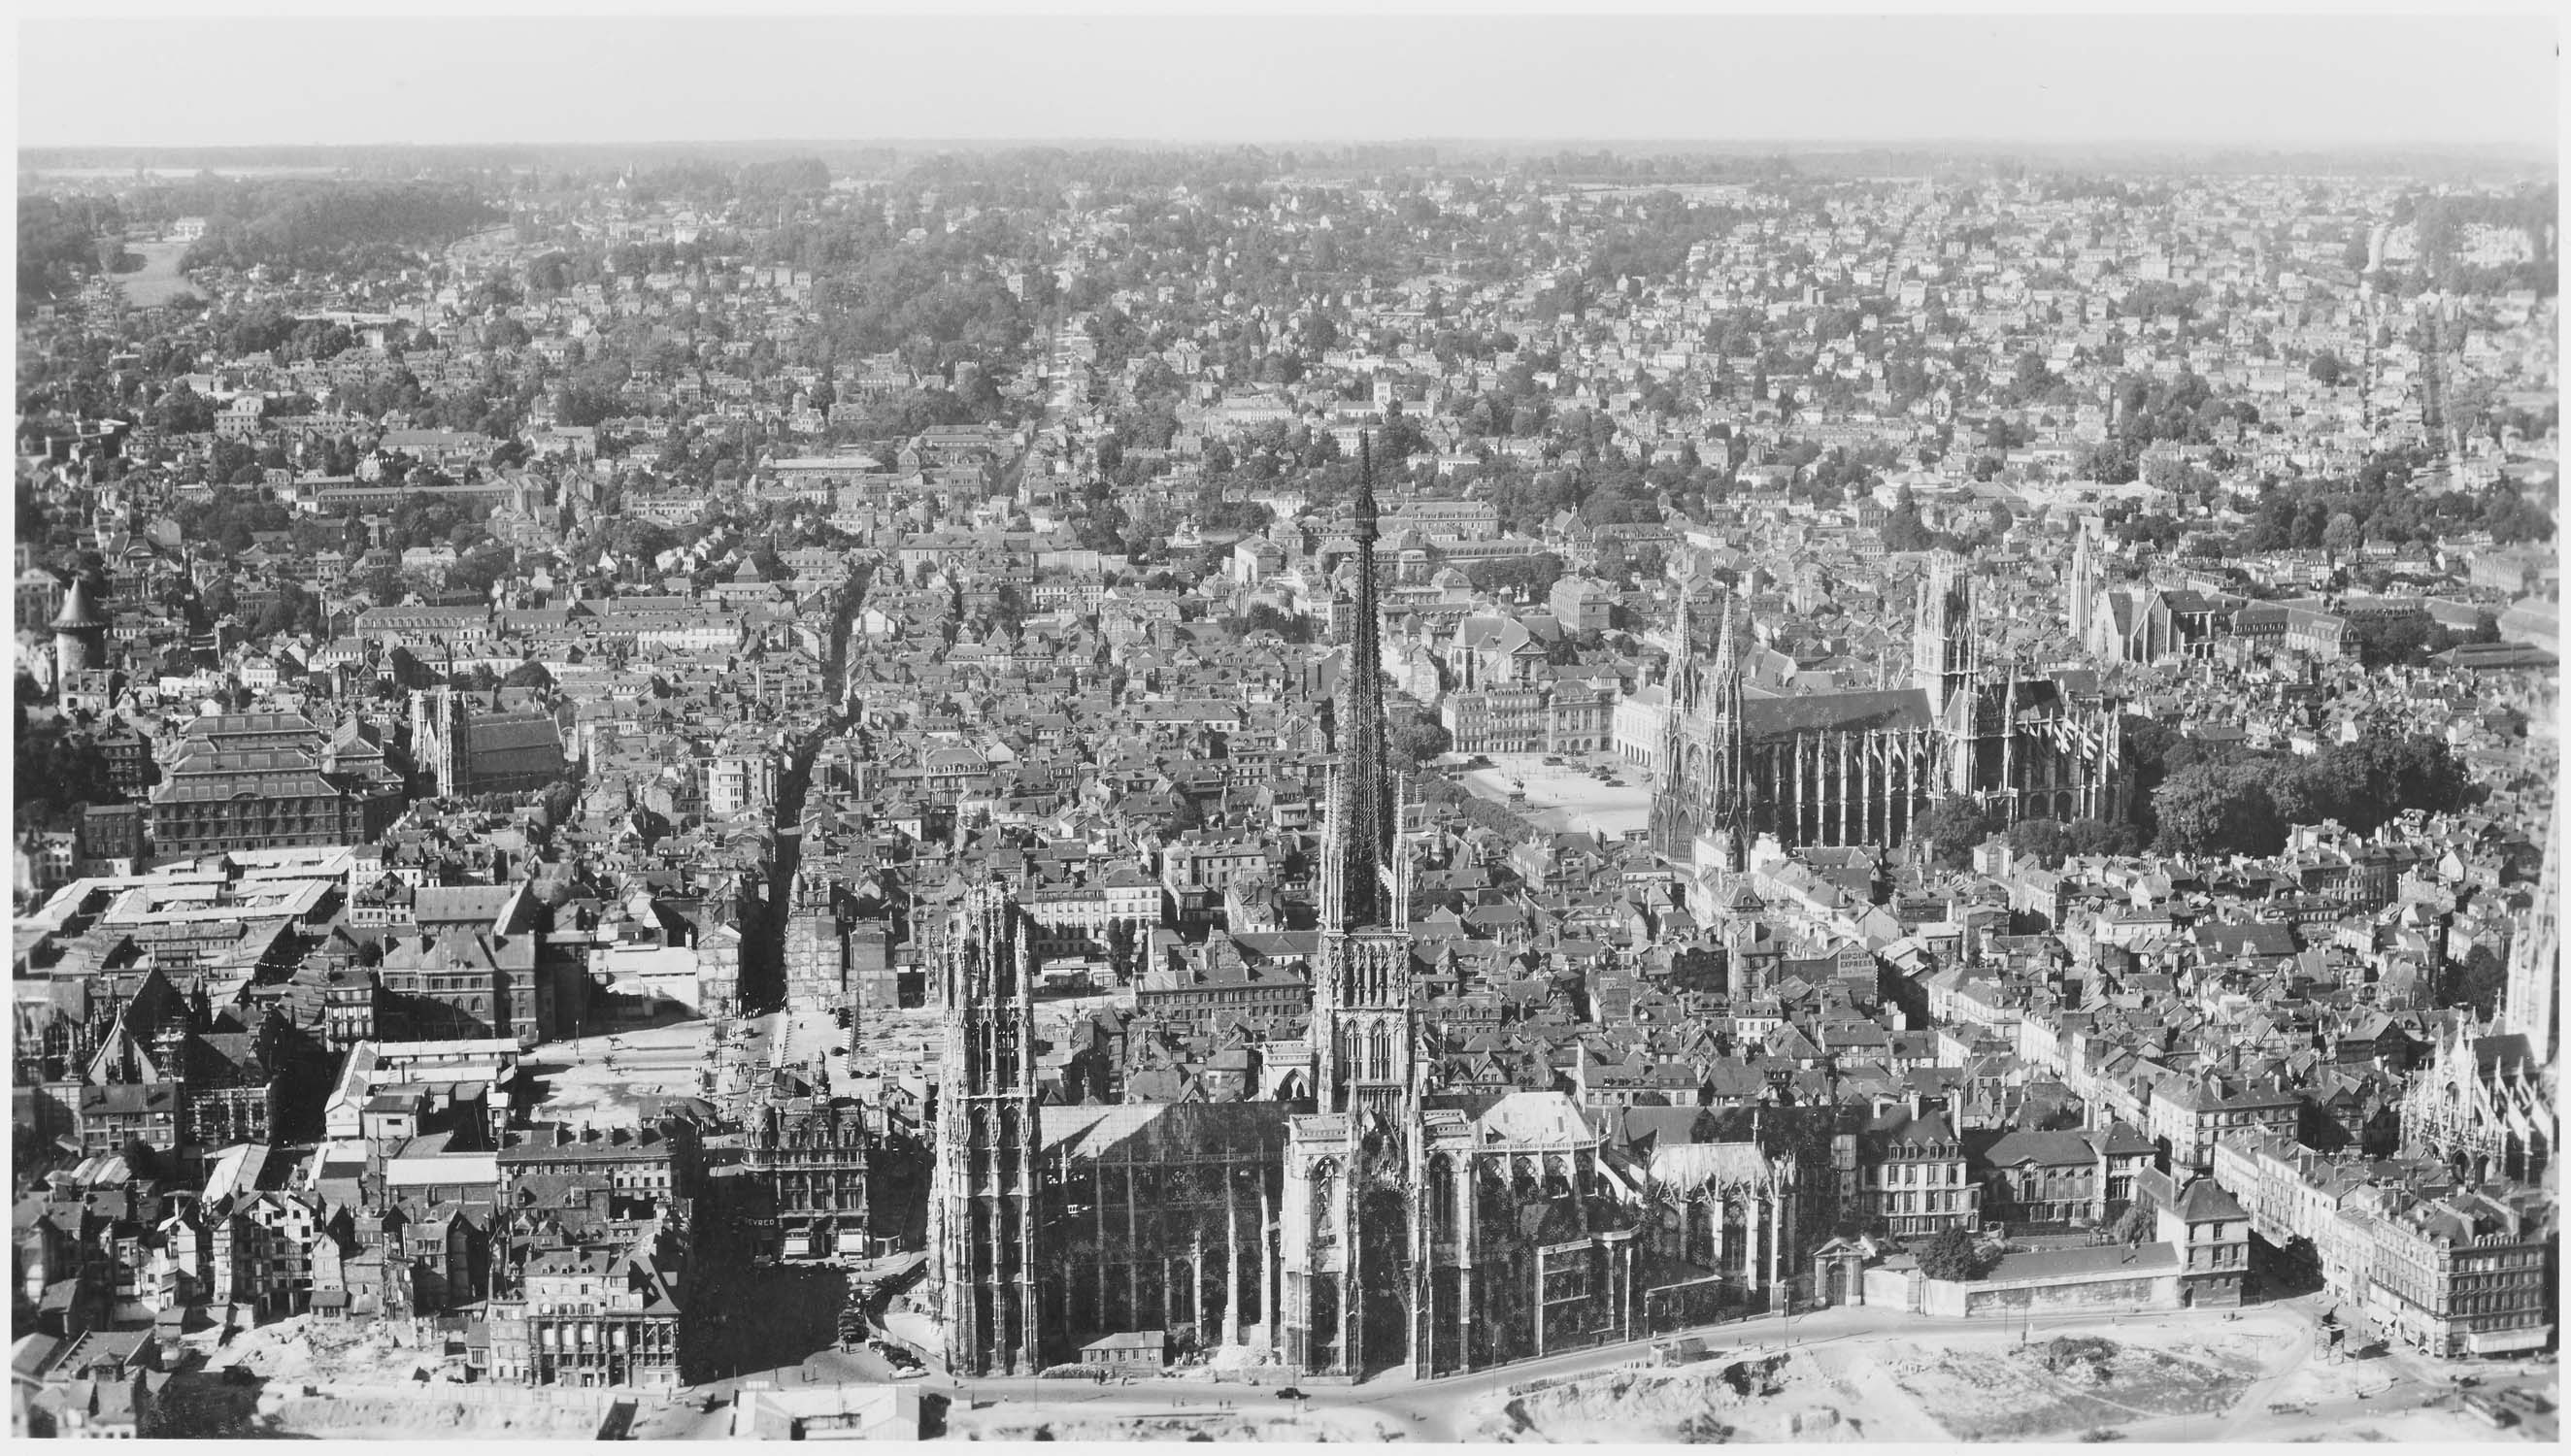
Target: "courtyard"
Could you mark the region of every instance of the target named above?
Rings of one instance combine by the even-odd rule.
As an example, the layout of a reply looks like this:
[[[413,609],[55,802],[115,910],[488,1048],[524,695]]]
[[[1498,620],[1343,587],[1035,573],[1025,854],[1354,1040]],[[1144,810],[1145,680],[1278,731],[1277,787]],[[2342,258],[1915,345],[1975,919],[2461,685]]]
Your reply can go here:
[[[1647,827],[1655,779],[1649,771],[1615,753],[1602,751],[1582,754],[1504,753],[1486,754],[1491,766],[1465,770],[1460,781],[1475,796],[1511,807],[1539,827],[1560,831],[1588,831],[1614,839]],[[1604,781],[1591,770],[1603,767],[1616,782]],[[1512,792],[1523,787],[1524,801],[1512,803]]]

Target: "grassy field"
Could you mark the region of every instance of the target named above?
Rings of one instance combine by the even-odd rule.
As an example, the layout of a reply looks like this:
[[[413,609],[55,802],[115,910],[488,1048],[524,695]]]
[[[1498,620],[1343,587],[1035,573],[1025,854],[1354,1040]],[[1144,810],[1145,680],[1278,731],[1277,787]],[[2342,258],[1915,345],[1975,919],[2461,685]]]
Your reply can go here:
[[[179,262],[190,244],[183,243],[129,243],[129,249],[146,258],[146,266],[138,272],[118,275],[117,281],[130,302],[139,307],[159,306],[183,297],[202,296],[179,270]]]

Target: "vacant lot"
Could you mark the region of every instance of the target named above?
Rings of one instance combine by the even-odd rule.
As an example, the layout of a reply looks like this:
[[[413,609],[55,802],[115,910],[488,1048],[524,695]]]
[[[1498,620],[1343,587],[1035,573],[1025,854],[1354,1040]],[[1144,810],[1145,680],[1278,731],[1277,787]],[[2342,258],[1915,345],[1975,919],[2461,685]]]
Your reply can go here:
[[[579,1124],[585,1122],[607,1125],[630,1119],[633,1106],[642,1096],[701,1097],[712,1091],[698,1074],[714,1064],[714,1022],[694,1020],[609,1034],[595,1031],[575,1041],[550,1043],[529,1059],[527,1067],[537,1084],[537,1116]]]
[[[1671,1369],[1631,1369],[1604,1373],[1505,1400],[1468,1439],[1571,1444],[1697,1444],[1736,1441],[1850,1441],[1905,1430],[1902,1411],[1875,1398],[1884,1392],[1858,1393],[1834,1379],[1828,1366],[1805,1352],[1780,1353],[1744,1359],[1717,1360]]]
[[[2004,1349],[1913,1346],[1885,1353],[1885,1362],[1901,1386],[1957,1438],[1967,1440],[2031,1438],[2158,1417],[2217,1412],[2228,1407],[2249,1384],[2256,1359],[2197,1359],[2167,1351],[2091,1339],[2066,1359],[2049,1342]]]
[[[589,1439],[595,1435],[605,1414],[595,1392],[559,1392],[548,1389],[512,1390],[504,1387],[378,1388],[333,1386],[313,1396],[291,1396],[261,1405],[271,1416],[275,1433],[347,1439],[417,1439],[431,1431],[441,1440]]]

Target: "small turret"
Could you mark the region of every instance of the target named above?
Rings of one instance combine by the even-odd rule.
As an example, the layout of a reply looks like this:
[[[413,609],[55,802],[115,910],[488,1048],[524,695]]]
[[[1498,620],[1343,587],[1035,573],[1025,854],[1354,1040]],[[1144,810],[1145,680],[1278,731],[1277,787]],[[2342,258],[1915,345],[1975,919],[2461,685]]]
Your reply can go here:
[[[51,625],[55,636],[57,686],[74,673],[99,668],[104,662],[104,642],[110,620],[98,606],[87,578],[75,575]]]

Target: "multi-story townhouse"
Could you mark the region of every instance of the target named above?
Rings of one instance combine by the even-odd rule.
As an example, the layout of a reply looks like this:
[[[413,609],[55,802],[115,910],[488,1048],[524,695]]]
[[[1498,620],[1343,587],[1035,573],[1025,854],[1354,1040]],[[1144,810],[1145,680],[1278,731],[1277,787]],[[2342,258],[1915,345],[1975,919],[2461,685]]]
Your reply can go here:
[[[769,1251],[785,1258],[865,1255],[874,1251],[876,1232],[870,1179],[878,1138],[867,1109],[850,1100],[799,1099],[787,1104],[771,1103],[760,1111],[745,1137],[744,1162],[750,1177],[762,1185],[768,1205],[764,1230]]]
[[[2162,1079],[2152,1087],[2146,1129],[2174,1168],[2200,1173],[2212,1172],[2215,1145],[2230,1139],[2261,1134],[2293,1137],[2301,1119],[2302,1097],[2284,1088],[2278,1075],[2251,1076],[2227,1072],[2207,1072],[2193,1078],[2175,1077]]]
[[[1948,1227],[1976,1228],[1980,1219],[1981,1188],[1969,1179],[1964,1149],[1947,1112],[1898,1105],[1877,1116],[1857,1141],[1859,1175],[1855,1193],[1858,1215],[1881,1222],[1890,1233],[1906,1238],[1929,1235]]]
[[[2399,1201],[2376,1219],[2365,1307],[2395,1337],[2437,1357],[2517,1354],[2546,1347],[2552,1339],[2553,1260],[2557,1229],[2554,1207],[2544,1192],[2522,1187],[2502,1194],[2465,1190],[2441,1198]]]
[[[2154,1213],[2156,1238],[2176,1248],[2181,1255],[2180,1294],[2182,1305],[2222,1307],[2240,1304],[2245,1294],[2249,1260],[2250,1216],[2237,1200],[2211,1178],[2200,1175],[2181,1180],[2154,1170],[2145,1170],[2138,1178],[2139,1189]]]

